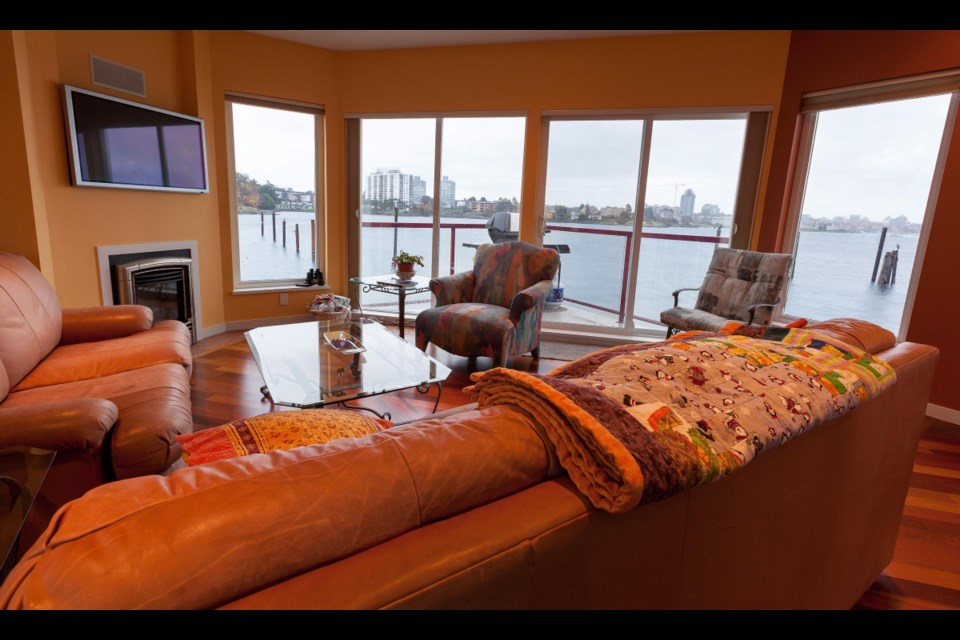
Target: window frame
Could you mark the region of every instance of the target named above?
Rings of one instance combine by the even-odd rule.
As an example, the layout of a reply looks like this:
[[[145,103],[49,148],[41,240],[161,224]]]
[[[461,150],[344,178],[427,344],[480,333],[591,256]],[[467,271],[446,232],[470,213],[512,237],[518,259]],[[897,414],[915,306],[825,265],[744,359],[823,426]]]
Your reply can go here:
[[[800,130],[792,155],[794,167],[787,190],[789,196],[782,228],[782,240],[778,244],[778,250],[793,255],[790,278],[773,313],[773,322],[786,324],[800,318],[785,311],[795,266],[800,234],[799,227],[813,153],[819,114],[834,109],[858,107],[935,95],[950,94],[950,99],[935,163],[916,252],[896,338],[898,343],[906,340],[930,232],[939,197],[948,152],[960,104],[960,78],[955,73],[939,75],[937,84],[929,84],[926,75],[892,82],[877,83],[803,95],[799,124]],[[951,84],[944,85],[944,75]],[[813,320],[825,320],[829,318],[818,318]]]
[[[745,124],[744,145],[741,155],[741,164],[737,179],[737,191],[730,247],[747,248],[759,217],[756,208],[759,198],[759,187],[762,177],[770,119],[773,107],[764,105],[738,105],[734,106],[696,108],[682,107],[671,108],[544,110],[541,114],[540,151],[534,212],[538,243],[542,243],[546,222],[544,215],[546,204],[546,182],[549,151],[550,122],[558,121],[635,120],[644,122],[638,171],[637,195],[633,204],[634,211],[642,212],[647,188],[647,177],[652,149],[653,124],[658,121],[677,120],[743,120]],[[642,241],[642,215],[635,215],[633,248],[627,257],[628,281],[626,304],[627,313],[622,327],[589,326],[580,324],[544,321],[544,330],[551,333],[583,333],[622,338],[631,336],[655,338],[662,335],[662,330],[637,328],[634,319],[639,259]],[[753,168],[755,175],[750,175],[749,170]]]
[[[225,121],[227,154],[228,192],[230,215],[233,293],[240,294],[292,289],[303,282],[302,277],[267,280],[241,280],[240,255],[236,182],[235,143],[233,116],[233,105],[238,104],[304,113],[314,116],[314,158],[315,168],[314,209],[316,254],[314,258],[314,267],[327,273],[324,229],[326,194],[325,145],[325,109],[322,105],[271,97],[230,92],[225,93]]]
[[[524,118],[524,132],[520,178],[522,203],[523,180],[526,173],[526,132],[531,123],[527,110],[495,109],[494,110],[390,112],[351,112],[343,114],[347,124],[348,150],[347,183],[361,189],[364,182],[362,149],[363,143],[362,124],[363,120],[391,120],[414,119],[434,120],[434,169],[429,181],[433,188],[432,227],[432,253],[429,267],[431,277],[437,277],[440,272],[440,185],[443,173],[443,123],[445,119],[492,118]],[[359,191],[354,194],[347,192],[347,210],[355,213],[348,222],[348,269],[356,268],[357,273],[362,272],[362,218]],[[389,317],[396,316],[391,312],[378,310],[371,314]],[[351,299],[358,295],[356,291],[351,291]],[[356,148],[350,149],[350,144]]]

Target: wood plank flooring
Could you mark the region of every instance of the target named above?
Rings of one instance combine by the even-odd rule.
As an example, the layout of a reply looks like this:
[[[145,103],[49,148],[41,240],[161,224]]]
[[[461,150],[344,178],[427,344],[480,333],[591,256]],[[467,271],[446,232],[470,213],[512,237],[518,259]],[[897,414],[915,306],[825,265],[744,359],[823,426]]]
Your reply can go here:
[[[930,425],[920,442],[893,561],[855,605],[859,609],[960,609],[960,427],[930,419]],[[192,381],[193,419],[197,430],[271,411],[290,410],[272,404],[261,396],[262,379],[241,332],[228,332],[201,341],[194,346],[194,371]],[[435,397],[433,389],[425,396],[411,389],[365,399],[355,403],[390,413],[397,424],[430,414]],[[431,354],[454,370],[444,385],[438,412],[470,402],[461,389],[468,385],[471,372],[491,366],[487,358],[473,360],[449,355],[431,348]],[[544,359],[534,361],[528,357],[513,357],[509,364],[512,368],[545,373],[561,365],[563,361]]]

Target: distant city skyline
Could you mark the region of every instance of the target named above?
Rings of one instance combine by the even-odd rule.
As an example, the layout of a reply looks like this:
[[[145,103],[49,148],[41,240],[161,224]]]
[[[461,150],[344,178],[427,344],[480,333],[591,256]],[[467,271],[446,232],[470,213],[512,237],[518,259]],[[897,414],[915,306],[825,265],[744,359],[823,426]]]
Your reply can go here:
[[[802,214],[818,217],[861,215],[875,222],[904,214],[914,224],[922,221],[950,96],[940,95],[822,112],[820,116]],[[635,203],[643,123],[637,120],[554,121],[550,123],[545,204],[619,206]],[[681,207],[680,199],[686,188],[695,191],[697,203],[715,203],[725,214],[733,211],[746,121],[742,119],[655,120],[644,204]],[[456,182],[457,199],[475,197],[521,199],[526,120],[522,117],[442,118],[444,137],[441,173]],[[243,143],[235,145],[236,169],[257,179],[300,191],[315,190],[312,164],[301,160],[313,154],[311,117],[304,114],[234,104],[234,123]],[[436,122],[435,118],[363,119],[362,124],[362,172],[366,175],[381,167],[397,167],[423,178],[426,195],[434,197],[433,189]]]

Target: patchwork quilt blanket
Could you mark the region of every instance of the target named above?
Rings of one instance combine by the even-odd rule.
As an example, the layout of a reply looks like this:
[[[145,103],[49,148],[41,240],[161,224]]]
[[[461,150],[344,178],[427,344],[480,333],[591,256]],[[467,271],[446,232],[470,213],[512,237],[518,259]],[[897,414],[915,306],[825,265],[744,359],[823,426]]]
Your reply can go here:
[[[528,413],[544,427],[573,483],[596,507],[614,513],[628,510],[643,502],[655,501],[702,483],[714,481],[748,464],[753,458],[851,410],[896,383],[896,371],[882,360],[842,342],[810,330],[773,328],[757,336],[688,332],[665,342],[619,346],[589,355],[542,376],[503,368],[473,374],[470,391],[480,406],[507,405]]]

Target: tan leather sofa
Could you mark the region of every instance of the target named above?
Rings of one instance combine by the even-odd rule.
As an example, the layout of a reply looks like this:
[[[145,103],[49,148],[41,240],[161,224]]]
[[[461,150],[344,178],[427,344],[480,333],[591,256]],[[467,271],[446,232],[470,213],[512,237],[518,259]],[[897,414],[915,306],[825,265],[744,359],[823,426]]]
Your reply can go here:
[[[40,272],[22,256],[0,252],[0,447],[20,445],[56,450],[57,456],[31,514],[33,522],[45,522],[56,508],[105,481],[163,472],[180,458],[180,447],[174,436],[192,431],[189,379],[192,363],[189,332],[181,322],[164,321],[154,324],[151,309],[133,305],[61,310],[56,294]]]
[[[560,471],[550,447],[530,419],[505,407],[463,409],[400,426],[364,438],[247,457],[104,485],[66,506],[0,588],[0,605],[10,608],[808,608],[850,608],[891,559],[938,352],[934,347],[907,343],[894,346],[890,333],[839,321],[823,328],[877,353],[897,368],[898,382],[874,400],[763,455],[729,477],[617,515],[595,511]]]

